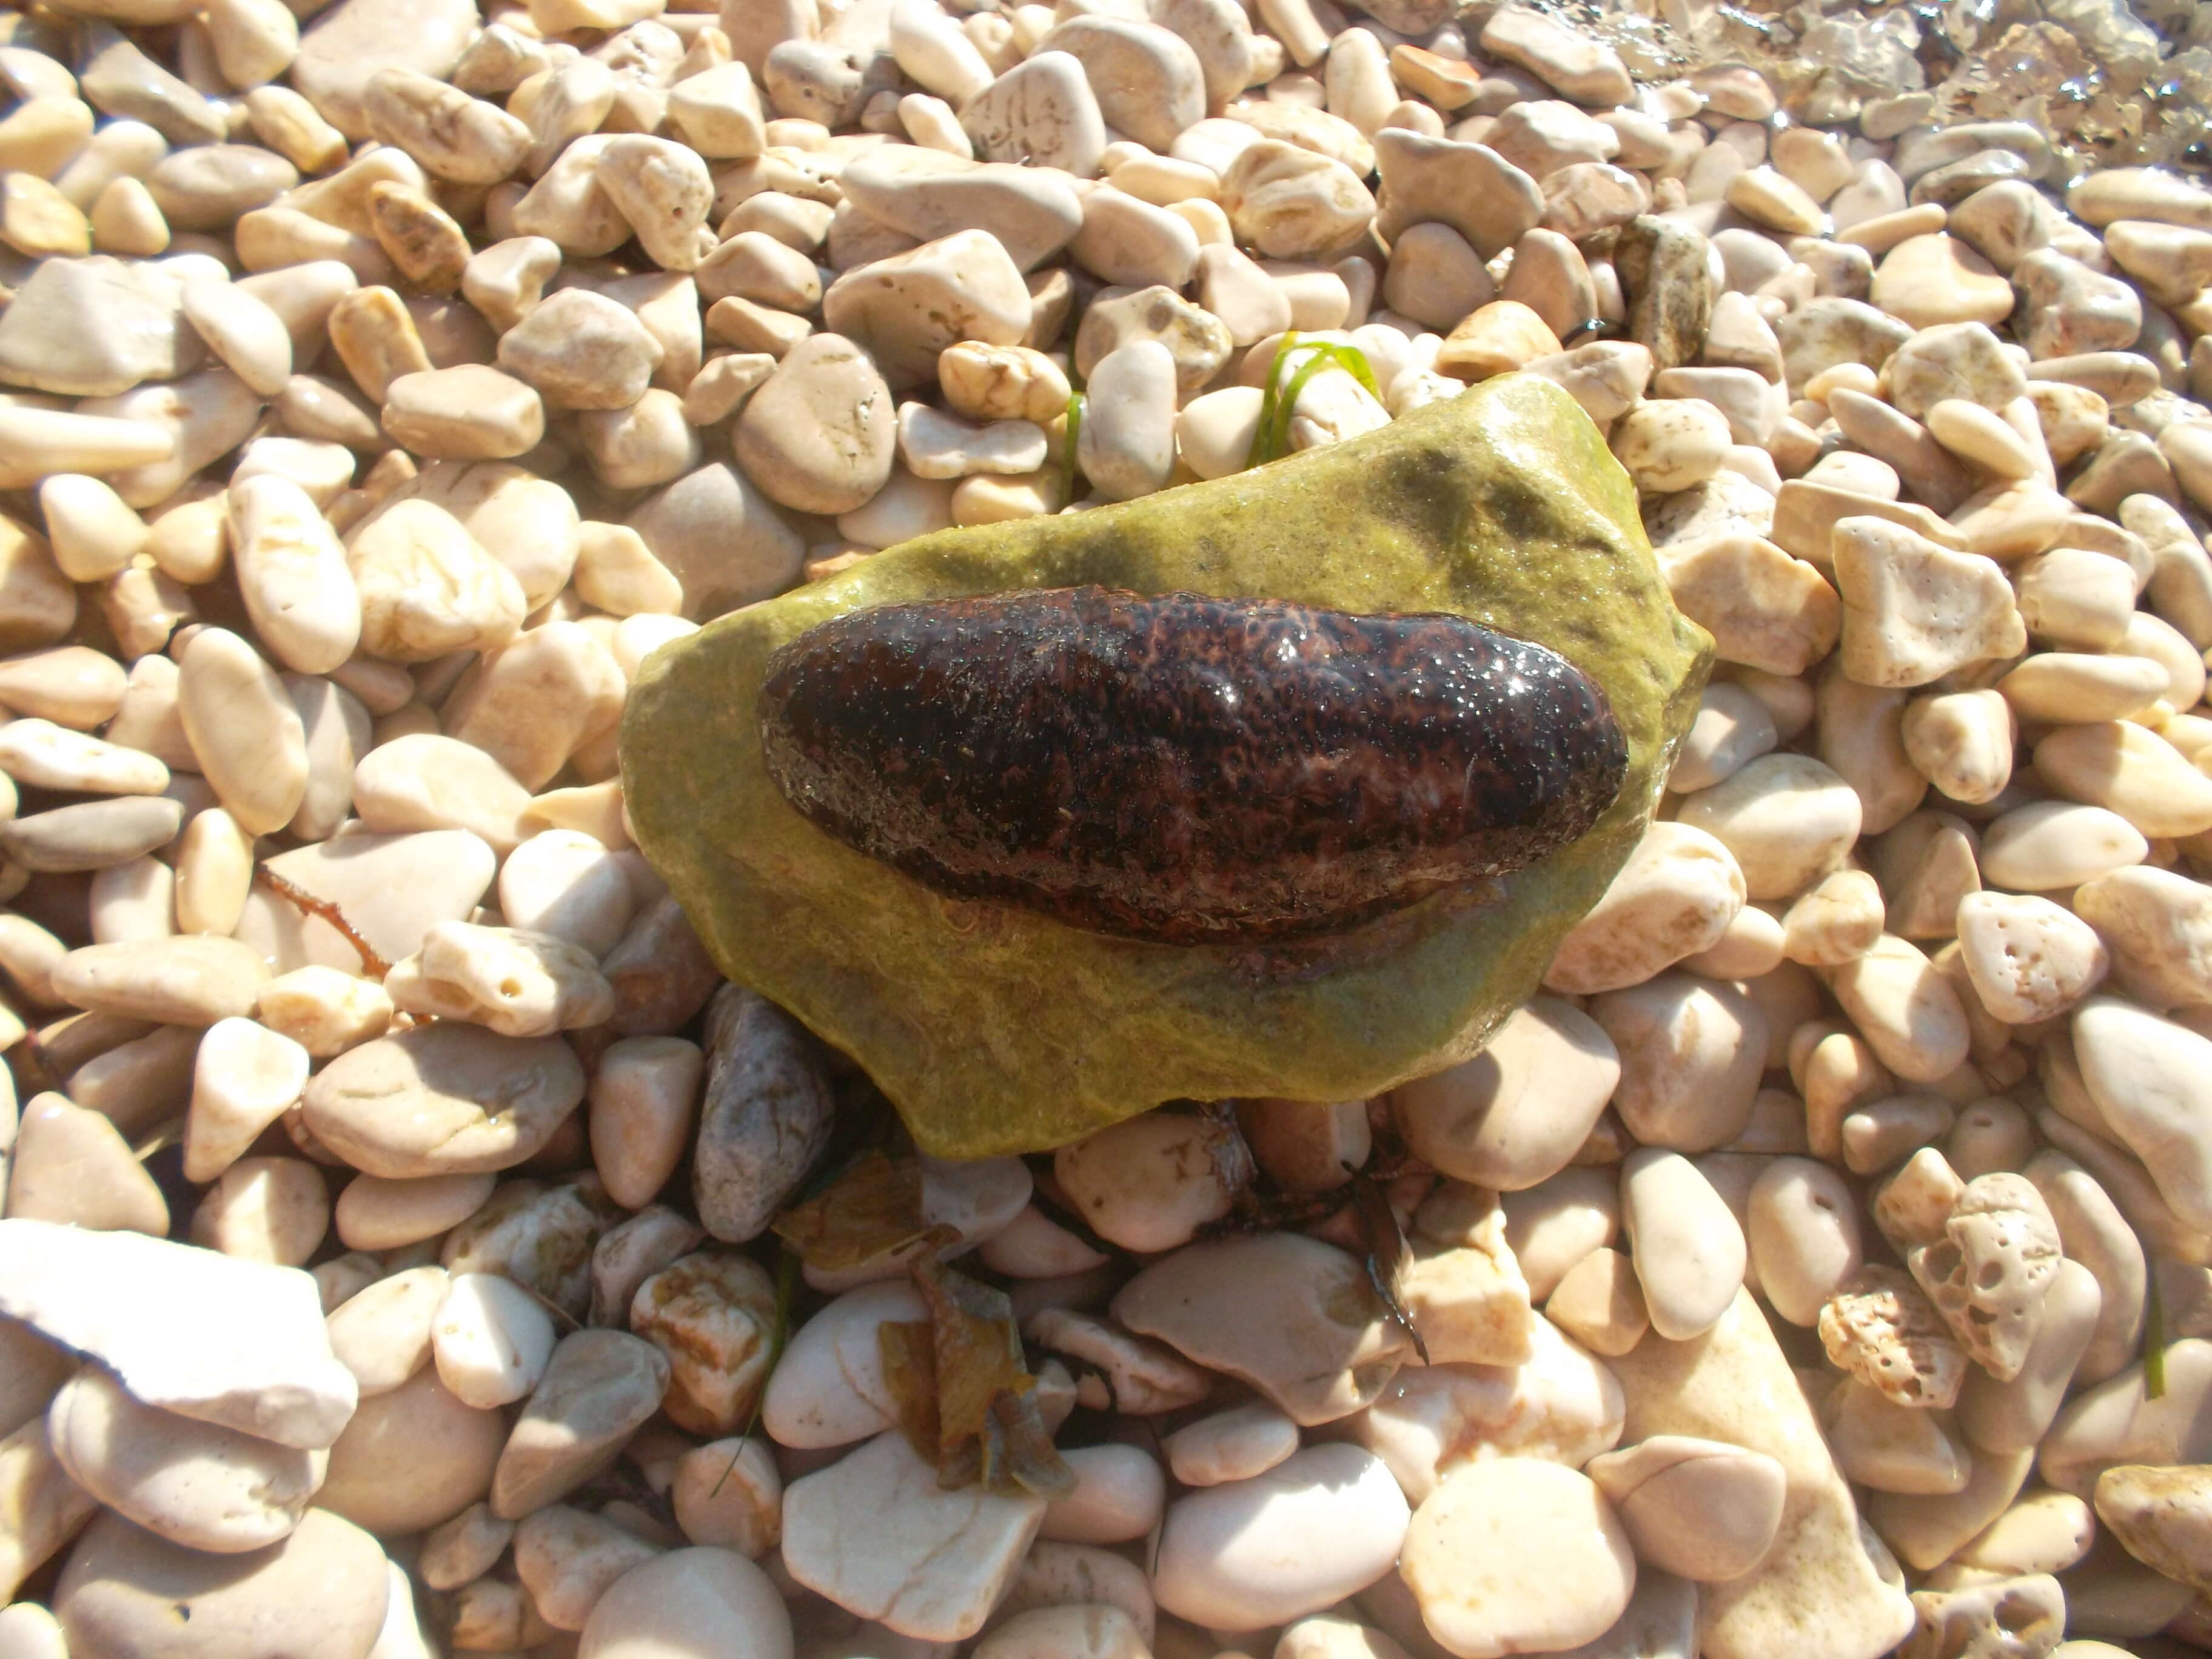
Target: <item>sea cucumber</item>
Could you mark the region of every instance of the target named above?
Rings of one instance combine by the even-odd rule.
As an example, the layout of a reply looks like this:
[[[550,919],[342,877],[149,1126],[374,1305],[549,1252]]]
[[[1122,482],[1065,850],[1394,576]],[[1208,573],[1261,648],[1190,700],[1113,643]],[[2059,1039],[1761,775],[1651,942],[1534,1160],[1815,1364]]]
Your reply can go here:
[[[1227,944],[1344,929],[1435,893],[1519,869],[1585,833],[1618,793],[1627,767],[1627,745],[1603,690],[1556,653],[1449,614],[1359,615],[1261,599],[1129,593],[1091,586],[884,605],[844,614],[793,639],[771,658],[757,708],[769,772],[786,799],[820,830],[948,897],[1006,902],[1079,928],[1170,945]]]

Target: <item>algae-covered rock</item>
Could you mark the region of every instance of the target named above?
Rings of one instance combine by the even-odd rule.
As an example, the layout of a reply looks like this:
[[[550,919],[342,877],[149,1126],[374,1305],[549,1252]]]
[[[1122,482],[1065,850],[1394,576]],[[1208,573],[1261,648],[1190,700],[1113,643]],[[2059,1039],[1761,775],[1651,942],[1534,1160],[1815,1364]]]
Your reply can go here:
[[[648,658],[634,683],[621,736],[626,801],[638,840],[726,973],[781,1005],[867,1068],[927,1153],[972,1158],[1050,1147],[1173,1098],[1363,1097],[1468,1058],[1535,986],[1559,939],[1601,894],[1647,823],[1706,675],[1711,641],[1675,610],[1640,528],[1632,486],[1582,410],[1547,380],[1512,374],[1410,415],[1375,433],[1255,470],[1083,514],[945,532],[909,541],[831,580],[732,613]],[[1268,598],[1352,613],[1449,612],[1551,648],[1602,688],[1629,750],[1620,792],[1587,835],[1523,868],[1328,934],[1228,944],[1171,945],[1080,930],[1010,904],[946,898],[820,831],[785,801],[767,771],[756,704],[772,653],[822,622],[868,606],[1003,592],[1095,586],[1139,592]]]

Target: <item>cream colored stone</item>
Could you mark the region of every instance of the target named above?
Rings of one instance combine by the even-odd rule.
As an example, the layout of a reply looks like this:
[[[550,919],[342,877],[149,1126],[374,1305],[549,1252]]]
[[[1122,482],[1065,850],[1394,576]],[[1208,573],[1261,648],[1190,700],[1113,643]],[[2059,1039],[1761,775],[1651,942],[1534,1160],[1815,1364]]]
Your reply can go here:
[[[193,1242],[231,1257],[301,1267],[315,1255],[328,1229],[331,1205],[319,1170],[301,1158],[246,1157],[231,1164],[216,1180],[194,1212],[191,1230]]]
[[[1905,1273],[1891,1267],[1863,1267],[1823,1307],[1817,1322],[1823,1346],[1831,1360],[1897,1405],[1945,1410],[1954,1404],[1965,1377],[1966,1360],[1942,1317]]]
[[[1962,900],[1957,916],[1966,972],[1984,1007],[1995,1017],[2008,1024],[2023,1024],[2066,1013],[2101,981],[2109,959],[2106,949],[2088,924],[2046,899],[1984,892]]]
[[[1370,1303],[1354,1260],[1330,1246],[1292,1234],[1278,1234],[1191,1244],[1153,1264],[1123,1287],[1111,1305],[1115,1317],[1131,1330],[1164,1340],[1195,1362],[1243,1377],[1304,1425],[1332,1421],[1372,1402],[1407,1350],[1401,1329],[1382,1319],[1379,1301]]]
[[[1407,1535],[1401,1571],[1431,1632],[1451,1652],[1479,1659],[1519,1651],[1557,1650],[1601,1637],[1626,1607],[1637,1568],[1628,1536],[1599,1488],[1574,1471],[1537,1459],[1504,1457],[1477,1463],[1452,1474],[1422,1505]],[[1480,1576],[1468,1574],[1468,1563],[1485,1563]]]
[[[786,1492],[783,1559],[794,1579],[835,1598],[841,1606],[924,1640],[957,1641],[980,1630],[1000,1590],[1009,1582],[1043,1517],[1044,1500],[1030,1497],[1001,1498],[975,1486],[945,1493],[897,1432],[890,1431],[831,1468],[796,1480]]]
[[[1965,1013],[1950,986],[1911,943],[1886,934],[1868,953],[1836,969],[1830,988],[1883,1063],[1901,1078],[1931,1083],[1949,1074],[1966,1058],[1969,1035]]]
[[[228,1554],[259,1549],[288,1535],[296,1525],[322,1475],[323,1454],[294,1450],[228,1429],[161,1412],[136,1401],[102,1369],[89,1365],[56,1395],[46,1425],[55,1454],[75,1482],[138,1524],[187,1547]]]
[[[481,659],[451,696],[442,714],[448,735],[489,752],[526,787],[541,788],[585,742],[611,726],[618,716],[625,684],[620,668],[596,638],[576,623],[551,621],[529,630]]]
[[[1743,1233],[1732,1212],[1692,1164],[1675,1153],[1649,1147],[1631,1155],[1622,1166],[1622,1225],[1628,1237],[1654,1329],[1662,1336],[1674,1330],[1677,1340],[1707,1330],[1730,1304],[1741,1283],[1747,1252]]]
[[[384,981],[386,992],[399,1010],[480,1024],[508,1037],[537,1037],[603,1022],[613,1011],[613,993],[591,957],[567,941],[543,933],[448,921],[433,925],[417,953],[394,965]]]
[[[1898,526],[1866,519],[1844,519],[1836,525],[1832,546],[1838,590],[1843,600],[1843,661],[1846,673],[1863,684],[1888,686],[1923,684],[1969,661],[2017,655],[2026,648],[2026,632],[2002,572],[1990,560],[1945,550]]]
[[[1402,1085],[1392,1096],[1393,1114],[1410,1146],[1434,1167],[1447,1174],[1492,1188],[1516,1190],[1536,1185],[1563,1168],[1578,1150],[1620,1078],[1620,1059],[1611,1039],[1589,1016],[1553,998],[1539,998],[1511,1015],[1476,1058],[1433,1077]]]
[[[1984,837],[1981,866],[1993,884],[2037,893],[2062,890],[2142,862],[2148,852],[2148,842],[2124,817],[2102,808],[2062,802],[2034,802],[2014,809],[1992,823]]]
[[[641,246],[655,263],[668,270],[696,269],[707,251],[701,240],[714,199],[714,182],[702,158],[684,142],[624,133],[603,148],[594,164],[594,177],[602,191],[635,231]]]
[[[269,975],[254,951],[235,940],[200,935],[185,935],[122,944],[85,945],[64,957],[52,969],[52,982],[56,994],[76,1006],[125,1017],[183,1025],[207,1026],[222,1018],[250,1013]]]
[[[2212,779],[2191,766],[2157,734],[2125,720],[2063,726],[2037,743],[2033,758],[2038,775],[2064,796],[2116,812],[2147,836],[2191,836],[2212,827]]]
[[[284,826],[297,811],[307,785],[305,729],[276,674],[244,639],[221,628],[204,628],[195,635],[181,659],[178,702],[185,732],[202,771],[232,817],[246,832],[260,836]]]
[[[192,1097],[185,1129],[185,1161],[188,1180],[210,1182],[233,1164],[263,1132],[297,1101],[307,1079],[310,1055],[298,1043],[247,1018],[227,1018],[212,1025],[202,1038],[194,1069]]]
[[[315,1059],[327,1059],[384,1033],[393,1010],[380,986],[325,965],[299,967],[274,979],[262,988],[256,1010],[260,1024],[296,1042]]]
[[[1841,608],[1833,591],[1814,566],[1793,557],[1758,535],[1723,535],[1664,551],[1661,565],[1678,606],[1715,635],[1717,647],[1723,659],[1782,674],[1798,674],[1832,647],[1840,629]]]
[[[1684,799],[1678,822],[1711,834],[1735,856],[1751,898],[1791,898],[1838,863],[1858,835],[1863,813],[1856,793],[1830,768],[1808,757],[1776,753],[1749,762],[1723,782]]]
[[[313,1078],[303,1098],[307,1124],[319,1140],[367,1172],[392,1178],[485,1172],[509,1167],[531,1157],[584,1095],[581,1066],[559,1039],[512,1039],[468,1025],[449,1024],[422,1027],[350,1050]]]
[[[23,1109],[9,1156],[7,1214],[11,1218],[102,1231],[126,1231],[161,1238],[169,1231],[170,1216],[162,1194],[136,1160],[115,1123],[97,1111],[78,1108],[58,1094],[35,1095]]]

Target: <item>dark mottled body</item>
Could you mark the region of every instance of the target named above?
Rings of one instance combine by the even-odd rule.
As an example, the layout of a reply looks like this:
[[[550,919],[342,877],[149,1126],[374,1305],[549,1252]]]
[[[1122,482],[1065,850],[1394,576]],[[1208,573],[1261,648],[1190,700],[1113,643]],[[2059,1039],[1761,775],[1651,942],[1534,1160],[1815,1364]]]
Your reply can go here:
[[[1359,616],[1262,600],[1139,595],[1085,586],[858,610],[807,632],[771,659],[757,708],[769,774],[795,808],[829,834],[947,896],[1010,901],[1078,927],[1169,943],[1229,942],[1343,927],[1439,890],[1522,867],[1585,832],[1620,791],[1627,745],[1601,690],[1555,653],[1449,615]]]

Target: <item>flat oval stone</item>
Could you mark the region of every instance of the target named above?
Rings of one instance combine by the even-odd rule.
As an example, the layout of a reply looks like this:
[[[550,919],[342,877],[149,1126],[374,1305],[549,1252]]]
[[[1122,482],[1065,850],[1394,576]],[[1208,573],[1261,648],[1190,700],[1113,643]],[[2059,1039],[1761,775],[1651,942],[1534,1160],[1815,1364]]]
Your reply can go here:
[[[308,1651],[337,1659],[364,1659],[383,1626],[391,1589],[384,1553],[368,1533],[325,1511],[312,1509],[284,1542],[246,1558],[208,1554],[166,1541],[111,1513],[98,1516],[75,1545],[53,1594],[53,1608],[74,1654],[160,1655],[164,1659],[278,1659]]]
[[[1455,1653],[1487,1656],[1561,1650],[1601,1636],[1626,1608],[1636,1579],[1636,1564],[1626,1534],[1600,1489],[1582,1474],[1542,1460],[1499,1456],[1455,1471],[1422,1504],[1406,1540],[1403,1575],[1419,1602],[1425,1624]]]
[[[1162,1608],[1180,1617],[1219,1630],[1254,1630],[1321,1610],[1364,1588],[1389,1571],[1411,1519],[1411,1510],[1384,1462],[1370,1451],[1340,1443],[1309,1446],[1258,1476],[1207,1487],[1178,1500],[1169,1511],[1160,1539],[1153,1586]]]
[[[733,1551],[709,1547],[671,1551],[625,1572],[594,1602],[577,1650],[580,1659],[644,1659],[644,1656],[681,1653],[702,1659],[791,1659],[793,1639],[789,1614],[768,1574]]]
[[[574,1053],[559,1037],[510,1038],[460,1023],[441,1021],[370,1042],[341,1055],[311,1081],[302,1099],[307,1127],[325,1146],[365,1173],[392,1179],[483,1173],[509,1168],[532,1157],[582,1099],[586,1079]]]
[[[1375,1401],[1410,1351],[1410,1343],[1369,1286],[1364,1267],[1351,1255],[1318,1240],[1282,1232],[1195,1243],[1152,1263],[1122,1288],[1112,1304],[1113,1316],[1131,1330],[1167,1342],[1194,1362],[1246,1379],[1304,1426],[1328,1422],[1358,1411]]]
[[[467,1406],[445,1388],[434,1367],[425,1366],[396,1389],[366,1398],[331,1451],[328,1474],[318,1496],[322,1505],[360,1526],[386,1535],[412,1533],[445,1522],[487,1494],[507,1427],[502,1413]]]
[[[1522,867],[1587,830],[1614,798],[1627,765],[1626,746],[1602,690],[1554,653],[1449,616],[1360,617],[1282,604],[1073,588],[878,608],[848,614],[802,636],[771,662],[759,704],[769,769],[787,799],[823,830],[945,894],[1012,901],[1083,927],[1173,944],[1347,927],[1449,887]]]
[[[88,1365],[58,1393],[47,1416],[48,1438],[64,1468],[80,1486],[142,1527],[190,1549],[230,1554],[260,1549],[286,1537],[297,1525],[324,1474],[326,1454],[290,1449],[224,1427],[177,1416],[137,1401],[100,1365]]]

